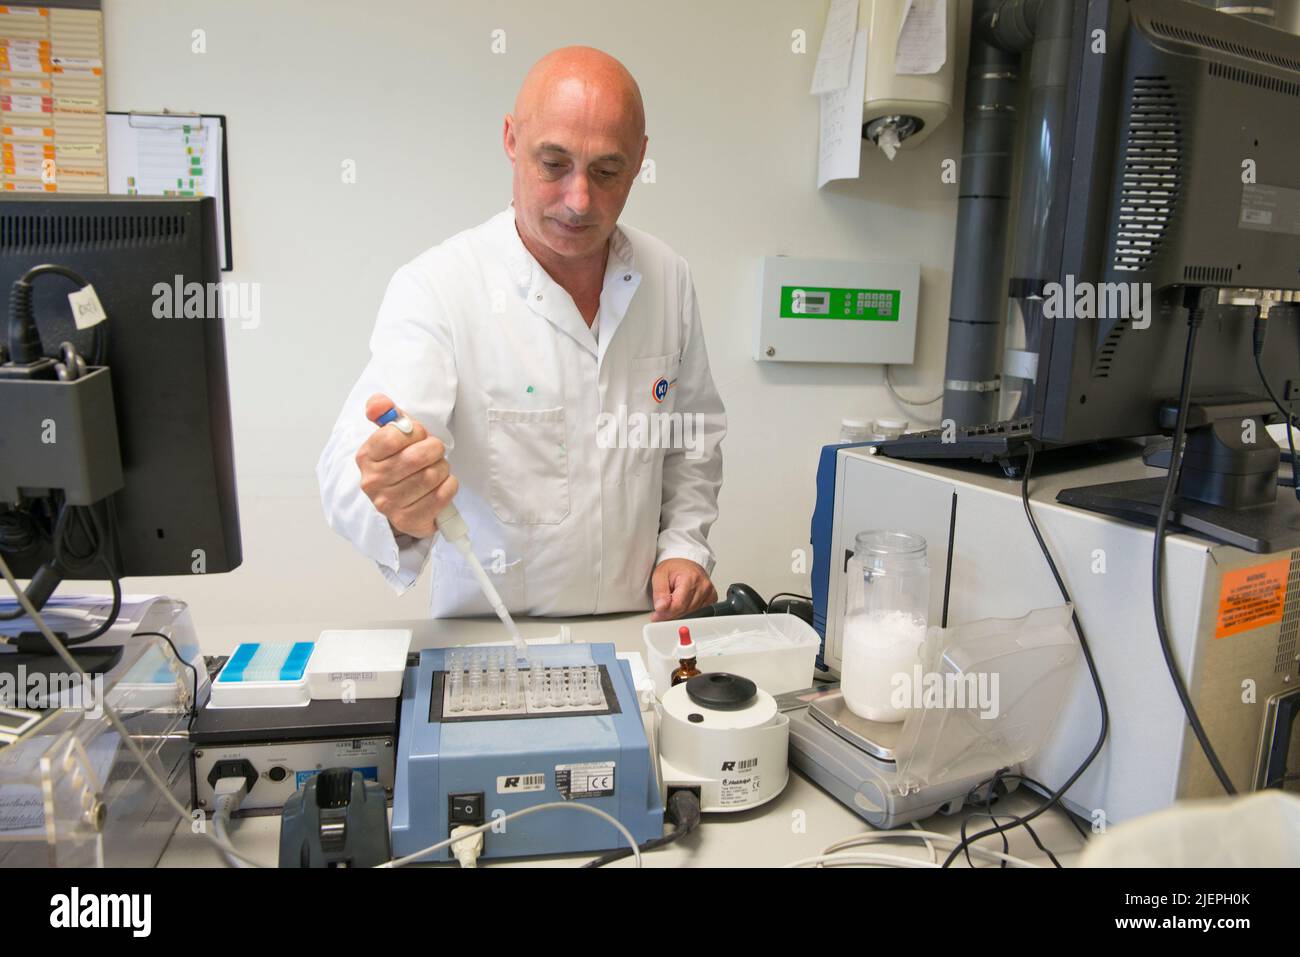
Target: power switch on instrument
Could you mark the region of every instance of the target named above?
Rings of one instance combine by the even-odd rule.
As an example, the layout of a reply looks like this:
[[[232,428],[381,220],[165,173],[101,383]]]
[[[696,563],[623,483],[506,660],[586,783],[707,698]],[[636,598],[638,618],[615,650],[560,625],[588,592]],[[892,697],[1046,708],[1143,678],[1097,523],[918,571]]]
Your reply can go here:
[[[483,792],[453,794],[449,796],[449,820],[451,825],[476,825],[484,823],[484,808],[485,798]]]

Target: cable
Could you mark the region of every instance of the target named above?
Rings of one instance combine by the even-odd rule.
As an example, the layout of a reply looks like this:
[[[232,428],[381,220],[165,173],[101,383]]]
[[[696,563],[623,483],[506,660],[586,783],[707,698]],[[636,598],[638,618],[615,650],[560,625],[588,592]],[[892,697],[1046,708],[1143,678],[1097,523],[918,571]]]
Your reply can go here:
[[[949,867],[963,850],[986,836],[1002,833],[1013,826],[1021,826],[1039,816],[1058,803],[1063,795],[1092,764],[1105,742],[1109,727],[1109,713],[1102,685],[1092,652],[1069,592],[1033,515],[1028,489],[1035,458],[1035,448],[1032,443],[1027,446],[1027,458],[1021,480],[1021,494],[1022,504],[1031,530],[1047,563],[1062,598],[1071,608],[1072,621],[1076,630],[1098,701],[1101,718],[1101,725],[1097,740],[1084,760],[1059,789],[1051,793],[1041,805],[1026,815],[1004,825],[997,825],[964,839],[949,855],[942,866]],[[988,783],[995,783],[1003,773],[999,771]]]
[[[1002,769],[994,775],[987,787],[985,798],[985,811],[974,811],[964,819],[961,826],[961,838],[966,839],[966,829],[972,819],[979,817],[988,817],[994,825],[998,824],[997,816],[993,814],[992,805],[996,797],[1002,796],[997,793],[997,787],[1009,777],[1008,769]],[[1009,817],[1013,824],[1024,827],[1036,846],[1050,861],[1054,867],[1059,869],[1062,865],[1050,849],[1045,846],[1034,829],[1025,818],[1008,812],[1001,816]],[[1010,850],[1005,832],[1001,832],[1004,853]],[[973,867],[970,857],[970,846],[966,845],[965,853],[968,866]],[[1005,860],[1000,866],[1006,868]]]
[[[165,641],[178,661],[183,665],[189,668],[192,676],[192,687],[188,726],[191,728],[198,712],[198,699],[199,681],[196,666],[181,656],[171,637],[161,632],[151,631],[140,631],[132,633],[131,638],[152,637],[160,638]]]
[[[1009,772],[1001,775],[1001,780],[1017,779],[1045,794],[1050,793],[1050,788],[1041,782],[1025,774]],[[1066,817],[1081,837],[1086,841],[1090,839],[1090,835],[1080,826],[1074,815],[1066,810]]]
[[[10,291],[9,306],[8,341],[10,362],[21,365],[35,362],[43,357],[43,349],[32,306],[33,280],[45,275],[58,275],[71,281],[83,289],[91,284],[72,269],[56,264],[41,264],[31,268],[13,283]],[[92,365],[103,365],[107,355],[108,339],[107,323],[102,321],[96,324],[93,333]]]
[[[942,393],[938,396],[929,400],[912,400],[905,397],[898,393],[892,379],[892,365],[885,364],[885,379],[886,385],[891,395],[901,404],[908,406],[922,407],[935,404],[941,401],[945,397]]]
[[[678,790],[669,796],[666,815],[674,825],[674,830],[667,835],[652,839],[640,845],[640,850],[644,852],[667,846],[695,830],[699,826],[701,819],[700,799],[691,791]],[[583,868],[596,868],[631,855],[630,848],[622,848],[610,852],[584,864]]]
[[[1208,739],[1175,661],[1164,612],[1164,544],[1170,512],[1179,478],[1190,402],[1193,364],[1197,335],[1205,310],[1201,302],[1189,308],[1188,328],[1177,416],[1168,472],[1158,515],[1154,538],[1152,568],[1152,592],[1155,620],[1162,653],[1170,676],[1189,723],[1206,758],[1224,790],[1231,796],[1237,792]]]
[[[109,498],[90,506],[60,505],[53,533],[54,559],[39,568],[27,588],[26,595],[35,607],[43,607],[49,596],[65,578],[77,575],[88,577],[91,570],[97,567],[103,569],[112,591],[112,603],[108,616],[98,627],[87,633],[65,639],[66,645],[75,646],[89,642],[107,633],[115,624],[120,614],[122,602],[122,590],[113,560],[116,549],[116,515],[113,500]],[[37,653],[49,653],[46,644],[32,636],[25,641],[21,637],[16,643],[19,650]],[[74,536],[78,530],[84,540],[84,548],[79,548]]]
[[[641,853],[635,839],[623,824],[614,817],[601,809],[589,805],[563,802],[547,802],[506,815],[403,857],[378,865],[381,868],[395,868],[416,862],[452,844],[507,823],[507,822],[545,810],[564,809],[593,814],[607,821],[617,829],[632,848],[632,853],[636,861],[636,867],[641,867]]]
[[[780,592],[771,596],[768,600],[769,605],[777,599],[783,597],[788,597],[810,602],[814,600],[809,596],[787,592]]]
[[[933,843],[924,833],[924,829],[917,821],[914,820],[909,823],[914,830],[923,832],[921,835],[923,842],[929,854],[930,863],[937,863],[937,853]]]
[[[949,835],[923,829],[913,822],[914,830],[872,831],[835,842],[829,846],[819,855],[786,865],[786,867],[808,866],[807,862],[826,862],[845,849],[881,842],[919,840],[927,847],[933,849],[934,844],[945,846],[958,844],[957,839]],[[979,846],[971,848],[972,853],[991,861],[997,861],[1025,868],[1041,868],[1037,863]],[[908,858],[909,866],[936,866],[933,861],[923,862]]]
[[[234,847],[228,833],[227,826],[232,815],[240,806],[248,788],[247,779],[242,777],[225,777],[218,780],[214,788],[215,803],[212,820],[215,834],[223,843]],[[234,854],[223,850],[222,854],[228,866],[239,868],[250,867]]]
[[[787,868],[797,868],[815,866],[821,867],[826,865],[841,866],[848,864],[876,864],[894,867],[937,869],[939,865],[913,858],[879,854],[836,854],[834,855],[823,855],[802,859],[783,866]]]
[[[182,820],[187,822],[191,821],[190,812],[176,798],[167,784],[152,766],[148,757],[136,742],[116,711],[107,701],[102,701],[103,712],[120,736],[122,742],[133,755],[143,773]],[[31,603],[18,584],[2,554],[0,554],[0,573],[38,628],[72,672],[81,674],[81,669],[64,644],[49,627],[40,613]],[[236,851],[230,843],[205,830],[202,835],[221,852],[231,854],[237,859],[256,867],[255,862]]]
[[[1270,399],[1281,414],[1285,422],[1292,470],[1294,494],[1300,502],[1300,481],[1295,481],[1300,472],[1296,468],[1296,459],[1293,429],[1294,417],[1286,410],[1269,383],[1262,367],[1261,357],[1266,336],[1266,322],[1261,311],[1256,307],[1254,326],[1254,341],[1253,346],[1255,366],[1261,383]]]

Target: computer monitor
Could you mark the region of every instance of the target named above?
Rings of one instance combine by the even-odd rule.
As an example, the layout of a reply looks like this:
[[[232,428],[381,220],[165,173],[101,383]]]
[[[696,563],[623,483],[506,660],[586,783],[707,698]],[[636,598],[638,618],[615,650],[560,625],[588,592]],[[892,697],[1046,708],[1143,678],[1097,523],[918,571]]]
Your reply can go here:
[[[1171,432],[1179,398],[1190,302],[1207,302],[1193,364],[1188,442],[1175,513],[1179,524],[1258,552],[1300,544],[1300,520],[1292,496],[1277,497],[1278,449],[1262,425],[1283,420],[1260,380],[1254,357],[1254,307],[1237,303],[1267,296],[1284,302],[1269,313],[1262,369],[1290,415],[1300,411],[1300,312],[1288,302],[1300,288],[1300,37],[1182,0],[1097,0],[1079,5],[1061,147],[1067,158],[1053,198],[1061,212],[1051,235],[1053,271],[1039,284],[1033,306],[1040,326],[1033,406],[1033,436],[1050,446]],[[1164,479],[1063,492],[1061,501],[1130,518],[1155,519]],[[1093,299],[1086,309],[1080,297],[1089,284]]]
[[[224,333],[220,307],[219,253],[215,243],[213,198],[15,195],[0,199],[0,301],[7,297],[14,281],[36,264],[56,263],[74,270],[93,285],[108,317],[107,364],[110,370],[125,487],[112,496],[117,520],[117,572],[120,577],[226,572],[239,566],[241,559]],[[91,353],[91,334],[75,329],[68,300],[68,282],[34,282],[34,310],[47,356],[57,354],[61,341],[69,340],[84,354]],[[18,577],[28,578],[51,557],[51,546],[45,542],[4,555]]]

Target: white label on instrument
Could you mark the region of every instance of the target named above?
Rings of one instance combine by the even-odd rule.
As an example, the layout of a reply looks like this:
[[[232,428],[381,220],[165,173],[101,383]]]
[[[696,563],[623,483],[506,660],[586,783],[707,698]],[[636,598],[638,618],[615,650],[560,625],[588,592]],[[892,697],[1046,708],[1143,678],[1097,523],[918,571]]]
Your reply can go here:
[[[544,773],[532,773],[502,776],[497,777],[497,794],[504,794],[545,791],[546,785],[546,777]]]
[[[91,284],[68,295],[75,323],[78,329],[83,330],[93,327],[107,318],[101,303]]]
[[[555,769],[557,789],[565,799],[611,796],[615,793],[615,762],[594,762],[566,765],[557,765]]]
[[[756,798],[760,789],[760,778],[758,764],[758,757],[736,761],[723,761],[722,774],[720,784],[719,799],[721,806],[732,806],[748,804]]]

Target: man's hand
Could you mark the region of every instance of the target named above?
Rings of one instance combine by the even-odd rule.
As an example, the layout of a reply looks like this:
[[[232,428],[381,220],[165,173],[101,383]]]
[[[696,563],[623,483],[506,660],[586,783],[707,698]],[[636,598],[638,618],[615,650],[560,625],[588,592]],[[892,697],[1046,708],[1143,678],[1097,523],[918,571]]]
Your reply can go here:
[[[653,612],[650,621],[661,621],[679,618],[717,601],[717,593],[706,572],[700,565],[689,559],[665,559],[655,569],[652,575]]]
[[[414,430],[408,436],[395,427],[384,426],[376,430],[358,450],[355,459],[361,474],[360,486],[379,512],[387,518],[394,531],[420,539],[431,537],[437,529],[436,517],[451,501],[458,489],[458,483],[444,457],[445,449],[440,439],[429,435],[423,425],[413,421]],[[387,397],[379,393],[370,397],[366,405],[366,417],[374,421],[396,405]]]

